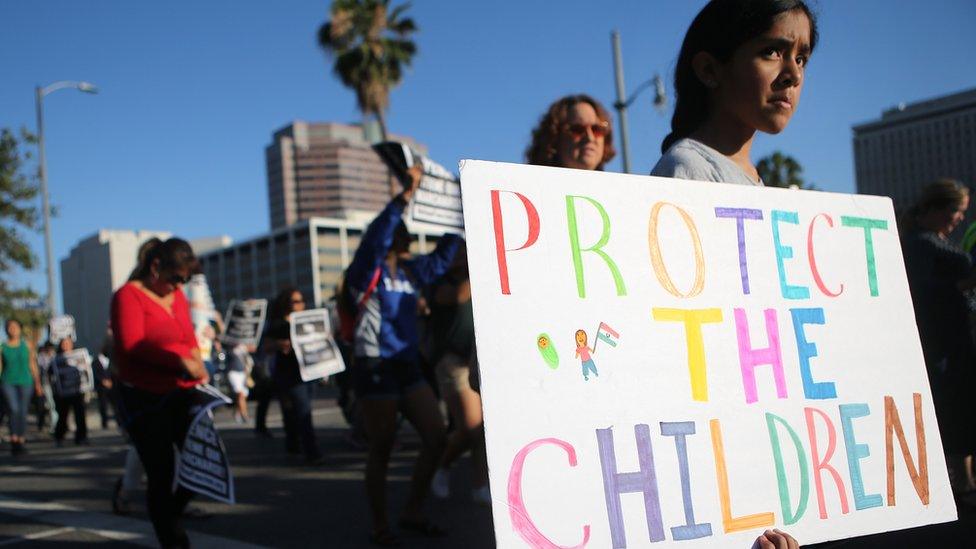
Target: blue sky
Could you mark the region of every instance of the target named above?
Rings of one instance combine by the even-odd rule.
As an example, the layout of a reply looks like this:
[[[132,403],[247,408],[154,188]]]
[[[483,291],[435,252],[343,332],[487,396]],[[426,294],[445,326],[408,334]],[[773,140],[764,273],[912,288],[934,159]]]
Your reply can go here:
[[[74,243],[101,228],[168,230],[188,238],[221,234],[240,239],[263,232],[269,227],[263,152],[273,131],[294,119],[358,122],[353,95],[331,76],[329,65],[315,43],[315,31],[328,14],[327,0],[230,0],[143,2],[124,0],[25,0],[0,2],[0,127],[34,127],[33,86],[64,79],[89,80],[101,88],[99,96],[63,90],[45,99],[45,119],[50,190],[60,215],[52,223],[56,261],[66,256]],[[659,72],[670,82],[680,40],[703,1],[474,1],[418,0],[409,11],[419,25],[419,55],[402,85],[391,94],[390,131],[412,135],[428,145],[433,158],[450,168],[463,158],[520,162],[532,127],[551,100],[568,93],[587,92],[609,105],[614,97],[610,44],[610,30],[620,30],[629,89]],[[878,117],[884,108],[976,86],[971,53],[976,49],[976,3],[969,0],[890,1],[886,0],[823,0],[813,4],[820,16],[821,42],[810,63],[801,104],[789,128],[779,136],[760,136],[753,157],[778,149],[796,157],[805,168],[807,179],[826,191],[854,192],[850,125]],[[670,117],[656,114],[646,93],[630,111],[632,171],[646,174],[656,160]],[[43,270],[17,275],[19,281],[44,290]],[[41,256],[42,238],[31,238]],[[620,171],[619,157],[608,169]]]

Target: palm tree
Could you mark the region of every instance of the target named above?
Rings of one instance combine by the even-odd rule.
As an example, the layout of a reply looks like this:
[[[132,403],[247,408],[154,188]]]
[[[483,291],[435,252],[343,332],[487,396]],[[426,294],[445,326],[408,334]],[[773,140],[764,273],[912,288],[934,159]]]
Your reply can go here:
[[[389,103],[389,91],[402,81],[404,68],[410,64],[418,48],[409,36],[418,30],[413,19],[403,15],[411,4],[406,3],[390,10],[390,0],[333,0],[330,11],[331,20],[324,23],[318,31],[318,44],[335,59],[333,71],[343,84],[355,92],[359,110],[365,115],[374,115],[379,123],[383,140],[387,140],[387,131],[384,113]]]
[[[803,168],[795,159],[776,150],[770,155],[759,160],[756,166],[758,172],[765,185],[772,187],[808,189],[813,189],[814,187],[805,183],[802,174]]]

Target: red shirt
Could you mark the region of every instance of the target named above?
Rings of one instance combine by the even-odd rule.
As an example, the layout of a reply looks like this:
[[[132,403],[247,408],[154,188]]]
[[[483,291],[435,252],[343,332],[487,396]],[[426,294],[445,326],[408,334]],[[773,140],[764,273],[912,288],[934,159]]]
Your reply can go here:
[[[130,282],[126,284],[114,294],[111,310],[111,324],[114,335],[114,360],[117,364],[120,380],[141,389],[155,393],[165,393],[178,388],[190,388],[201,383],[200,379],[189,379],[181,359],[191,357],[192,350],[198,347],[190,318],[188,301],[182,291],[176,290],[172,306],[172,314]]]

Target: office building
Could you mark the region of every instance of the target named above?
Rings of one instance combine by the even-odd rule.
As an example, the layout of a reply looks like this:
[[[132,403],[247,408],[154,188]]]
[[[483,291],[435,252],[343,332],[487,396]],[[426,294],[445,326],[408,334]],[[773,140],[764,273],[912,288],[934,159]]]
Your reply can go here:
[[[335,123],[314,123],[296,121],[273,133],[273,142],[266,147],[266,159],[270,221],[272,230],[290,226],[297,222],[315,217],[355,220],[368,220],[383,208],[390,198],[390,190],[388,172],[384,163],[372,149],[361,126]],[[426,148],[408,137],[391,135],[390,139],[407,143],[421,154],[426,154]]]
[[[911,206],[923,186],[936,178],[945,177],[957,179],[971,187],[976,187],[976,88],[961,92],[897,107],[883,112],[880,119],[855,126],[853,141],[857,189],[859,193],[891,196],[898,211]]]

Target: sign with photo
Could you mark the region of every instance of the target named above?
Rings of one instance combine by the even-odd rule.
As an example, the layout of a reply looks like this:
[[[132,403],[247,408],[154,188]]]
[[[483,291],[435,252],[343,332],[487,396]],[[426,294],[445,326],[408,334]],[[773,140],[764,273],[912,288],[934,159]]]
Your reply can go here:
[[[418,153],[403,143],[390,141],[372,145],[374,149],[403,184],[407,185],[411,182],[407,171],[415,165],[419,165],[424,169],[419,186],[410,204],[409,215],[410,221],[437,225],[453,229],[463,229],[464,223],[462,211],[460,183],[455,176],[441,165]]]
[[[748,547],[765,529],[780,528],[806,544],[956,520],[957,516],[917,328],[892,203],[890,198],[736,185],[466,160],[461,167],[468,251],[497,547]]]
[[[226,450],[213,421],[213,409],[219,406],[230,404],[230,400],[211,385],[197,385],[193,391],[189,408],[190,424],[178,457],[175,482],[191,491],[231,505],[235,502],[234,481]]]
[[[225,319],[225,330],[221,337],[222,342],[230,347],[240,344],[256,346],[261,336],[266,316],[268,303],[266,299],[250,299],[248,300],[233,300],[230,304]]]
[[[332,333],[328,309],[323,308],[292,313],[290,319],[290,333],[292,348],[298,361],[302,381],[310,381],[327,377],[345,370],[345,366],[341,355]]]
[[[77,340],[75,325],[75,319],[70,315],[59,315],[51,318],[49,322],[49,340],[56,344],[65,339],[69,338],[73,341]]]

